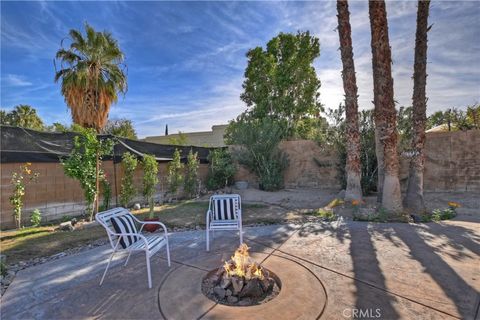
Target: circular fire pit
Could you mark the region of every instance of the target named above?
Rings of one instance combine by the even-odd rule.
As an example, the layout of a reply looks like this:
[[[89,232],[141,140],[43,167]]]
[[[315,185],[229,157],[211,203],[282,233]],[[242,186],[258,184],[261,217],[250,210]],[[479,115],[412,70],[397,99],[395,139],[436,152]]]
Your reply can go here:
[[[174,268],[166,275],[159,288],[158,295],[159,310],[163,318],[169,320],[212,319],[320,319],[327,302],[327,296],[325,288],[319,278],[312,272],[308,266],[298,262],[286,255],[278,255],[259,252],[254,252],[255,261],[263,261],[261,266],[275,279],[280,290],[276,296],[272,296],[257,300],[255,304],[247,306],[222,304],[216,298],[212,300],[202,292],[203,281],[214,272],[218,271],[219,264],[226,259],[225,254],[217,253],[205,254],[190,260],[186,260],[185,263]]]
[[[210,271],[203,279],[202,284],[202,292],[210,299],[220,304],[231,306],[250,306],[265,303],[275,298],[280,293],[281,287],[281,282],[277,275],[263,267],[265,274],[263,279],[254,278],[247,280],[237,277],[228,278],[224,276],[224,267]]]
[[[225,261],[223,267],[212,270],[203,278],[202,285],[202,292],[210,299],[221,304],[232,306],[248,306],[255,305],[267,302],[277,296],[281,288],[281,283],[278,277],[271,271],[258,264],[250,258],[249,252],[249,247],[245,244],[241,244],[229,261]]]

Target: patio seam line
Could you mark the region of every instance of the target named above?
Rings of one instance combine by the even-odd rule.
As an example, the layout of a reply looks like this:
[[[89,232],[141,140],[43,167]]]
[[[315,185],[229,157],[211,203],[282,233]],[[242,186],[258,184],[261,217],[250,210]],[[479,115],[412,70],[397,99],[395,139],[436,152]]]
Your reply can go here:
[[[480,293],[477,293],[477,299],[478,301],[476,311],[474,317],[474,319],[478,319],[479,314],[480,310]]]
[[[167,320],[167,318],[164,314],[161,307],[160,296],[160,291],[164,283],[168,278],[168,276],[176,270],[183,266],[181,265],[179,265],[174,268],[170,269],[164,276],[161,282],[157,291],[157,304],[160,315],[164,318],[163,319]]]
[[[264,258],[259,264],[261,265],[276,251],[284,244],[294,235],[300,231],[303,227],[305,223],[302,224],[302,225],[289,236],[284,240],[286,241],[282,242],[279,246],[275,248],[263,245],[264,244],[260,243],[259,244],[273,249],[274,250],[266,255],[268,256]],[[205,316],[218,305],[218,303],[213,306],[197,319],[198,320],[199,320]],[[319,279],[320,283],[322,282]]]
[[[277,250],[280,252],[289,256],[311,264],[323,269],[334,273],[339,275],[359,282],[373,288],[403,299],[407,300],[411,302],[447,315],[452,317],[456,319],[462,319],[462,318],[431,306],[425,304],[414,300],[405,296],[396,293],[368,282],[342,273],[326,267],[320,265],[305,258],[300,257],[290,253],[281,250]],[[264,246],[272,248],[272,247],[262,243],[255,240],[250,240]],[[477,314],[480,307],[480,301],[477,310]]]

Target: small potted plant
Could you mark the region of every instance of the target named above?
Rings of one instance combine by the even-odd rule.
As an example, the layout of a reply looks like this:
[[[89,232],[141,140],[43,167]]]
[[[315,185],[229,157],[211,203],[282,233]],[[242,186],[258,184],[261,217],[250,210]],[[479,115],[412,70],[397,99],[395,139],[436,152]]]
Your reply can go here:
[[[154,196],[157,184],[158,184],[158,166],[155,157],[151,155],[145,155],[142,162],[144,171],[143,182],[143,194],[149,205],[149,214],[148,218],[143,219],[146,221],[158,221],[158,217],[154,217]],[[145,224],[143,230],[150,232],[155,232],[159,228],[159,224]]]

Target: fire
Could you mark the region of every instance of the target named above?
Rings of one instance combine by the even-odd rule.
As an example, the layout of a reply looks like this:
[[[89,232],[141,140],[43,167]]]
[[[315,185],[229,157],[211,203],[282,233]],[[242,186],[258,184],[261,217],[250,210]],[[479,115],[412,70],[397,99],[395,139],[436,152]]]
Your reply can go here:
[[[249,280],[253,278],[259,278],[261,281],[264,277],[262,267],[255,262],[252,262],[248,252],[249,248],[246,244],[241,244],[229,261],[225,261],[224,268],[228,277],[236,276],[239,277],[245,277],[246,280]]]

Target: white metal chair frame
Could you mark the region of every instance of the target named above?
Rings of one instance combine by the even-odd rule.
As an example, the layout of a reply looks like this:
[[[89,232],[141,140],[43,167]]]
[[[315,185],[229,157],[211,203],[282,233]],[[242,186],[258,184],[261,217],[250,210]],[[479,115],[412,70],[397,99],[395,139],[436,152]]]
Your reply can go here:
[[[240,195],[236,194],[225,194],[221,195],[214,195],[210,197],[209,206],[208,210],[206,214],[206,250],[210,252],[210,231],[221,230],[238,230],[240,237],[240,244],[244,243],[243,242],[242,225],[242,218],[241,199]],[[233,199],[235,204],[234,209],[234,215],[235,219],[220,219],[222,220],[215,219],[215,207],[214,202],[223,199]],[[219,221],[228,223],[218,223]]]
[[[144,251],[146,255],[146,259],[148,283],[148,288],[152,287],[150,263],[150,258],[164,246],[166,246],[168,266],[171,267],[167,228],[163,223],[156,221],[150,221],[146,222],[138,219],[126,209],[121,207],[104,211],[96,214],[96,220],[104,227],[107,232],[108,238],[113,251],[110,257],[106,268],[100,282],[101,286],[106,275],[113,257],[117,251],[128,251],[129,253],[124,266],[127,265],[133,251]],[[138,223],[142,225],[138,233],[118,233],[114,230],[110,219],[113,217],[119,217],[125,215],[129,215]],[[163,236],[165,240],[163,244],[159,244],[153,248],[155,250],[150,250],[147,238],[158,237],[163,237],[159,235],[150,235],[146,236],[141,233],[145,224],[158,224],[163,228],[164,236]],[[124,248],[119,244],[123,236],[135,236],[139,238],[137,241]],[[139,245],[138,241],[143,241],[143,243]]]

